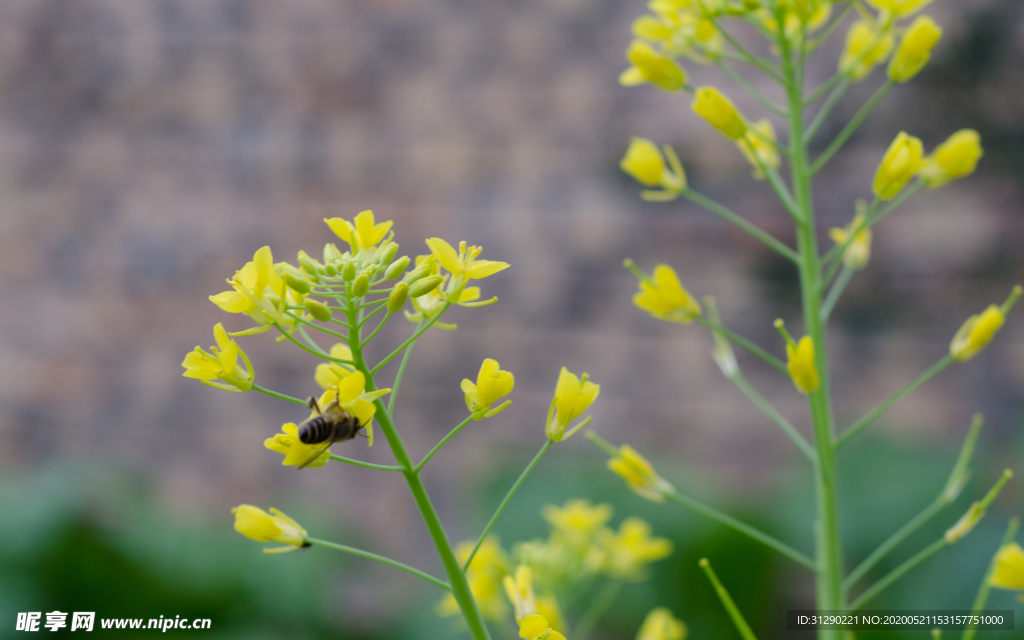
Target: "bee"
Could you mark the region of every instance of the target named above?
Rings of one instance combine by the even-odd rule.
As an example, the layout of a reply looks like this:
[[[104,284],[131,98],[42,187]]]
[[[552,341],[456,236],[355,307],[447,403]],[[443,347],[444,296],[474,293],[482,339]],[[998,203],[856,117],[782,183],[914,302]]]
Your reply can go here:
[[[301,424],[298,429],[298,437],[303,444],[312,445],[323,443],[323,447],[298,468],[303,468],[310,464],[334,443],[353,439],[358,435],[365,425],[361,424],[356,416],[342,408],[336,399],[327,405],[325,409],[321,409],[315,397],[310,397],[308,403],[310,408],[315,411],[317,415],[311,417]]]

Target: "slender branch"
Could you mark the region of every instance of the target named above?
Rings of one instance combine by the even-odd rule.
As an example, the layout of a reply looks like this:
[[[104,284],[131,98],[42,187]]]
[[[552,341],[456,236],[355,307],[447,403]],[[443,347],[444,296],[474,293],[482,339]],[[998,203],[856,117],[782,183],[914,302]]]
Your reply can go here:
[[[386,307],[379,307],[364,317],[358,322],[357,326],[362,327],[367,322],[375,315]],[[368,337],[367,341],[370,339]],[[390,313],[387,315],[391,315]]]
[[[730,379],[745,396],[788,436],[799,449],[812,461],[816,460],[816,454],[813,447],[781,413],[753,388],[741,373],[737,372]]]
[[[286,310],[285,314],[296,320],[298,322],[307,326],[309,326],[331,335],[347,341],[348,340],[348,336],[339,332],[334,331],[327,328],[306,320],[304,318]]]
[[[742,88],[761,105],[773,113],[781,117],[787,117],[788,113],[783,106],[773,101],[758,90],[725,60],[721,60],[719,65],[722,69],[736,84]]]
[[[837,73],[831,77],[806,95],[803,100],[804,106],[809,106],[823,97],[847,76]]]
[[[809,171],[811,175],[816,174],[842,146],[846,141],[858,128],[879,102],[895,84],[893,80],[887,79],[844,128],[840,133],[826,149],[811,165]]]
[[[427,323],[416,330],[413,335],[377,364],[369,373],[373,374],[377,371],[400,353],[417,339],[438,320],[451,305],[452,303],[446,301],[442,307]]]
[[[601,590],[593,599],[588,607],[572,630],[571,637],[575,640],[586,640],[609,608],[614,602],[623,584],[622,580],[610,579]]]
[[[846,252],[860,233],[871,227],[873,217],[882,200],[876,196],[865,212],[860,224],[856,226],[843,242],[835,245],[823,255],[821,263],[826,272],[821,281],[822,290],[830,282],[839,269]]]
[[[794,561],[813,571],[817,571],[817,565],[811,558],[771,536],[727,514],[675,491],[667,494],[667,498],[683,506],[722,524],[730,527],[762,543]]]
[[[412,350],[414,343],[407,347],[399,366],[392,388],[388,405],[388,412],[393,413],[398,391],[403,378],[406,367],[410,359]],[[416,329],[419,330],[425,322],[425,320],[421,320]]]
[[[845,265],[838,278],[832,286],[822,305],[820,312],[821,322],[827,323],[836,304],[856,271],[856,268]]]
[[[705,572],[722,604],[740,635],[745,640],[756,640],[756,637],[732,599],[728,592],[718,578],[710,564],[708,558],[702,558],[698,564]]]
[[[339,363],[349,365],[353,365],[352,361],[334,357],[321,349],[319,350],[315,350],[305,345],[296,339],[288,332],[283,329],[280,324],[276,322],[272,324],[288,339],[302,349],[320,358]]]
[[[799,225],[803,224],[802,215],[800,209],[793,196],[775,169],[764,165],[761,161],[759,156],[755,153],[753,156],[757,165],[767,177],[769,183],[793,220]]]
[[[746,232],[791,261],[796,262],[798,257],[795,251],[762,229],[722,205],[691,189],[687,189],[681,193],[684,197],[718,215]]]
[[[362,345],[364,346],[370,342],[381,330],[393,314],[390,310],[384,317],[375,329],[362,341]]]
[[[989,566],[982,581],[972,606],[972,615],[976,616],[981,614],[986,604],[991,588],[990,579],[996,568],[996,554],[994,554]],[[1011,518],[1006,531],[999,547],[1000,549],[1009,544],[1015,539],[1020,523],[1019,518]],[[976,634],[977,630],[976,625],[969,625],[964,631],[960,640],[972,640]]]
[[[727,41],[743,58],[748,63],[753,65],[775,81],[780,84],[784,84],[784,80],[780,74],[773,68],[771,63],[752,54],[727,31],[719,25],[715,19],[708,14],[709,18],[717,29]]]
[[[473,415],[470,415],[446,435],[441,441],[437,443],[425,457],[414,467],[413,472],[418,473],[431,458],[453,437],[463,428],[473,421]]]
[[[886,412],[900,400],[952,364],[956,360],[948,354],[907,385],[895,393],[845,431],[836,439],[836,448],[841,447],[865,428]]]
[[[851,572],[843,582],[843,589],[845,593],[863,577],[884,557],[908,537],[945,508],[949,503],[937,499],[908,522],[884,542]]]
[[[382,563],[409,573],[425,580],[450,592],[452,590],[449,584],[439,579],[424,572],[387,557],[352,547],[314,538],[306,538],[306,542],[340,551]]]
[[[811,52],[815,51],[830,38],[835,29],[840,25],[857,3],[857,0],[848,0],[843,8],[826,28],[815,37],[809,51]]]
[[[402,472],[406,470],[403,467],[394,465],[383,465],[366,462],[332,454],[329,455],[330,459],[361,467],[378,470],[389,471],[395,471]]]
[[[463,572],[467,569],[492,528],[512,498],[526,478],[547,451],[554,441],[549,438],[538,452],[513,485],[485,527],[478,539],[473,549],[462,566]]]
[[[716,332],[750,353],[758,357],[771,366],[785,375],[789,375],[787,365],[780,360],[752,342],[732,331],[704,316],[697,316],[693,319]]]
[[[844,75],[842,80],[831,92],[826,100],[820,108],[805,133],[807,140],[812,140],[849,86],[849,82]]]
[[[946,539],[942,537],[903,563],[866,590],[848,607],[847,611],[852,612],[856,611],[890,585],[919,564],[950,544]]]
[[[252,384],[252,389],[258,391],[267,395],[305,406],[307,402],[298,398],[277,392],[255,384]]]

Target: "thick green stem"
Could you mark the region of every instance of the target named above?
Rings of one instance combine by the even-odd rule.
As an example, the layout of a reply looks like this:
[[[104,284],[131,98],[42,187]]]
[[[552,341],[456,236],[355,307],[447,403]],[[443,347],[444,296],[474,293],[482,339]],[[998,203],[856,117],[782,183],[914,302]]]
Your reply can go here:
[[[416,472],[411,458],[383,401],[378,397],[374,402],[376,409],[375,416],[403,473],[412,494],[447,574],[453,595],[461,610],[473,640],[490,640],[489,633],[471,591],[463,569],[460,565],[438,515],[421,480]],[[377,390],[373,376],[365,361],[360,346],[357,313],[352,305],[348,311],[350,334],[353,338],[351,345],[356,368],[365,375],[367,392]],[[418,331],[414,337],[423,332]],[[407,343],[411,344],[412,338]]]
[[[814,345],[815,364],[821,384],[808,395],[817,451],[816,482],[818,524],[817,529],[817,605],[819,610],[843,610],[844,604],[841,584],[844,571],[838,511],[833,430],[827,347],[821,313],[820,267],[810,178],[812,173],[808,166],[807,149],[803,127],[803,51],[796,56],[798,61],[794,69],[793,54],[785,37],[779,39],[787,84],[790,118],[791,165],[793,189],[803,222],[797,224],[798,249],[801,259],[799,266],[805,330]],[[841,632],[834,630],[821,630],[818,636],[824,640],[838,640]]]
[[[493,527],[521,485],[529,474],[555,441],[548,439],[511,488],[485,527],[478,539],[473,549],[467,558],[463,566],[463,570],[469,567],[473,559]]]
[[[376,561],[412,574],[440,587],[447,591],[451,591],[451,586],[443,581],[435,577],[390,558],[356,548],[327,541],[314,538],[306,538],[306,542],[316,545],[329,548]]]

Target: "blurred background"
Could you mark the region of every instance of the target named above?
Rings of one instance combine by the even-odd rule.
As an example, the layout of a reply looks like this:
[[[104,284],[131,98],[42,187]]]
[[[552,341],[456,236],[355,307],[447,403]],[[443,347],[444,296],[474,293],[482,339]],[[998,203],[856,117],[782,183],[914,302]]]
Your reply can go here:
[[[632,19],[645,12],[643,2],[618,0],[7,0],[0,4],[0,498],[0,623],[6,637],[18,611],[96,610],[99,617],[208,616],[213,638],[460,638],[456,624],[435,617],[436,590],[402,573],[323,549],[271,557],[233,531],[229,508],[241,503],[284,509],[316,536],[367,548],[440,573],[433,548],[400,476],[335,464],[296,473],[261,443],[304,412],[267,396],[219,392],[180,376],[183,354],[210,341],[215,321],[240,331],[248,319],[224,314],[207,300],[263,244],[281,261],[334,240],[321,219],[371,209],[394,222],[401,253],[426,254],[425,237],[467,240],[513,268],[484,281],[484,294],[500,296],[497,306],[453,311],[457,332],[432,331],[416,346],[396,416],[413,456],[422,455],[465,415],[459,384],[491,356],[517,375],[512,407],[497,418],[469,426],[436,457],[424,475],[453,539],[475,538],[507,488],[543,442],[543,420],[560,366],[589,373],[602,387],[592,427],[614,442],[630,441],[680,487],[809,550],[813,503],[809,471],[790,443],[721,376],[709,357],[710,337],[704,327],[660,324],[630,304],[636,281],[620,264],[630,256],[646,271],[666,261],[696,295],[715,294],[726,324],[782,355],[771,321],[782,316],[799,330],[797,273],[758,244],[691,203],[646,204],[616,165],[632,134],[676,146],[693,186],[790,242],[789,218],[735,149],[690,112],[688,96],[617,85]],[[914,82],[897,88],[814,183],[823,241],[828,227],[847,224],[889,142],[902,129],[923,139],[928,150],[964,126],[980,131],[986,152],[974,177],[916,197],[876,229],[873,261],[854,280],[836,311],[830,335],[838,420],[846,425],[943,356],[958,325],[1024,280],[1024,119],[1024,5],[1016,0],[939,1],[927,10],[946,30],[931,63]],[[905,400],[844,451],[840,469],[846,549],[851,566],[932,500],[943,484],[973,412],[988,416],[971,480],[960,502],[881,563],[878,576],[933,540],[1008,466],[1021,470],[1024,327],[1016,313],[993,345],[968,364],[954,366]],[[605,470],[603,455],[580,436],[550,451],[495,529],[506,544],[545,533],[539,506],[576,496],[615,505],[615,520],[639,514],[677,548],[646,583],[627,589],[595,636],[607,640],[632,639],[649,607],[666,605],[690,625],[692,638],[733,637],[731,626],[695,562],[708,555],[761,639],[785,637],[784,610],[813,604],[813,585],[786,560],[680,508],[644,503]],[[1011,513],[1020,515],[1021,483],[1012,482],[975,534],[925,564],[875,602],[879,608],[967,608]],[[299,397],[314,394],[313,358],[264,334],[242,339],[262,385]],[[805,404],[787,380],[742,354],[741,364],[754,385],[805,431]],[[879,74],[850,90],[817,141],[820,151],[877,86]],[[689,64],[694,84],[719,83],[752,119],[763,111],[716,72]],[[833,73],[845,30],[839,30],[808,72],[814,85]],[[410,333],[412,325],[399,318],[373,344],[382,357]],[[335,451],[387,464],[385,444],[364,452],[361,439]],[[999,591],[989,606],[1011,609],[1013,596]]]

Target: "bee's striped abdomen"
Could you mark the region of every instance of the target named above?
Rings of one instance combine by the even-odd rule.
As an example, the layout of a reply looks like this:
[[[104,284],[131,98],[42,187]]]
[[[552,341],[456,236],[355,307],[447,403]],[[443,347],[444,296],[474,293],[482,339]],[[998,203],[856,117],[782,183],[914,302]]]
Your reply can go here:
[[[299,439],[304,444],[310,445],[324,442],[333,438],[334,426],[325,416],[321,415],[312,418],[303,424],[299,432]]]

